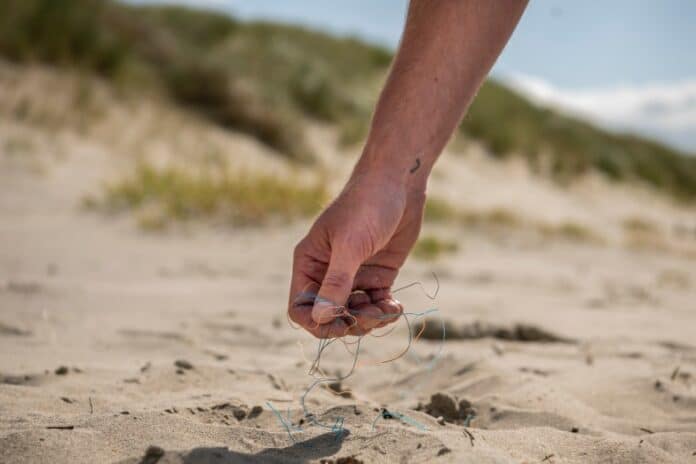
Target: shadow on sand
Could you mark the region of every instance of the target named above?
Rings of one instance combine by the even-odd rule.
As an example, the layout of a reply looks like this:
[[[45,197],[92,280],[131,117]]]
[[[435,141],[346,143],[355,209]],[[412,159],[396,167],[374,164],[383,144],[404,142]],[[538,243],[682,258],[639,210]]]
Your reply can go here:
[[[150,456],[131,458],[119,462],[118,464],[198,464],[279,463],[304,463],[333,455],[341,449],[344,440],[350,433],[345,430],[340,436],[333,433],[326,433],[310,439],[282,448],[266,448],[254,454],[233,451],[223,447],[203,447],[195,448],[189,451],[168,451],[160,456]]]

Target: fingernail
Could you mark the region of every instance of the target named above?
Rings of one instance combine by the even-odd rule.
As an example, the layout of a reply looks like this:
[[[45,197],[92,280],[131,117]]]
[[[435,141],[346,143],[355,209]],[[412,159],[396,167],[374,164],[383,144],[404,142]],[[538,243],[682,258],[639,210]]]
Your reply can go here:
[[[327,300],[319,300],[319,298],[313,307],[312,312],[312,317],[314,321],[320,324],[324,324],[330,322],[341,314],[342,314],[342,310],[340,306],[336,306],[336,305]]]

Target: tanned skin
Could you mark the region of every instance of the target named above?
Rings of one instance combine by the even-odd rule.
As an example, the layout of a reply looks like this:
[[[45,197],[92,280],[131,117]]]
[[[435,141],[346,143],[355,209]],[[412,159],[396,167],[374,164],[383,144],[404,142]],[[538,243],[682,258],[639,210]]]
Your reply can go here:
[[[362,154],[343,190],[322,213],[295,249],[288,312],[291,319],[317,337],[326,338],[363,334],[397,320],[404,308],[393,298],[390,289],[418,237],[422,223],[428,177],[437,159],[509,38],[526,6],[527,0],[411,0],[405,28],[387,80],[375,109],[371,126]]]

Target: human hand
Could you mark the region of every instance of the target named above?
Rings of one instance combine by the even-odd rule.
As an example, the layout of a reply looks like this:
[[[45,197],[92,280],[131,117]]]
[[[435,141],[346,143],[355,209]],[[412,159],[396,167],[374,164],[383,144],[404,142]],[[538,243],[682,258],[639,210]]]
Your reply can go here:
[[[403,184],[378,176],[368,174],[354,176],[335,200],[318,218],[308,233],[295,248],[288,312],[290,318],[318,338],[333,338],[348,335],[363,335],[374,329],[396,321],[403,310],[402,305],[392,297],[390,289],[418,236],[422,220],[425,197],[424,189],[408,189]]]

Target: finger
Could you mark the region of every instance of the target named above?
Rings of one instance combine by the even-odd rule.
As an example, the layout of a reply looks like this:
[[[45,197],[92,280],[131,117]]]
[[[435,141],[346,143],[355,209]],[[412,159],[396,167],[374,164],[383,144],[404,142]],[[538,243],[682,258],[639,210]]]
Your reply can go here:
[[[349,313],[355,318],[356,323],[356,327],[360,329],[363,333],[367,333],[374,328],[379,326],[384,320],[384,312],[377,306],[373,304],[363,304],[353,308],[349,309]]]
[[[312,312],[312,317],[314,321],[320,324],[324,324],[333,320],[345,312],[344,306],[350,296],[355,275],[359,267],[359,262],[347,255],[336,251],[331,257],[330,263],[321,285],[317,300],[314,305]]]
[[[367,292],[368,295],[375,304],[381,301],[390,300],[394,300],[390,288],[386,287],[387,288],[381,288],[369,290]],[[390,316],[395,314],[399,314],[403,311],[403,307],[401,307],[401,311],[399,313],[395,313],[395,308],[389,304],[385,308],[385,317],[384,315],[382,321],[378,328],[384,327],[398,318]]]
[[[348,323],[342,318],[337,318],[328,323],[319,325],[314,322],[306,329],[316,337],[321,339],[328,338],[340,338],[349,334],[350,328]]]
[[[306,270],[311,267],[314,261],[309,258],[304,252],[300,243],[295,249],[293,259],[293,264],[288,302],[288,310],[296,303],[295,301],[300,293],[309,291],[311,285],[317,283],[307,274]],[[319,286],[317,284],[313,291],[318,291]]]
[[[355,325],[349,329],[347,335],[359,337],[363,336],[369,333],[370,332],[359,327],[360,326]]]
[[[371,289],[366,292],[370,298],[372,302],[376,302],[387,299],[393,299],[393,296],[389,287],[383,287]]]
[[[365,292],[361,291],[354,291],[350,296],[347,303],[347,308],[351,308],[366,304],[371,303],[371,299]]]
[[[290,295],[291,300],[289,304],[288,315],[291,320],[306,329],[313,326],[317,326],[311,317],[312,308],[314,304],[319,287],[318,283],[310,282],[298,291]]]
[[[359,269],[355,277],[354,288],[364,289],[370,289],[389,288],[393,283],[398,273],[398,270],[378,265],[373,265],[363,264]]]
[[[291,319],[317,338],[333,338],[342,337],[348,334],[351,325],[355,325],[355,321],[346,321],[347,318],[338,318],[326,324],[317,324],[312,317],[312,311],[314,299],[308,304],[299,304],[291,306],[288,314]]]
[[[291,306],[304,306],[306,305],[313,306],[316,299],[318,295],[318,292],[320,287],[318,283],[314,282],[310,282],[300,291],[296,293],[292,296]]]
[[[295,323],[306,329],[308,329],[316,324],[314,322],[311,317],[311,306],[304,305],[302,306],[291,306],[288,311],[288,315],[290,319]]]
[[[380,325],[377,327],[383,327],[389,324],[397,321],[401,315],[403,311],[403,307],[397,300],[391,299],[385,299],[374,303],[383,313]]]

